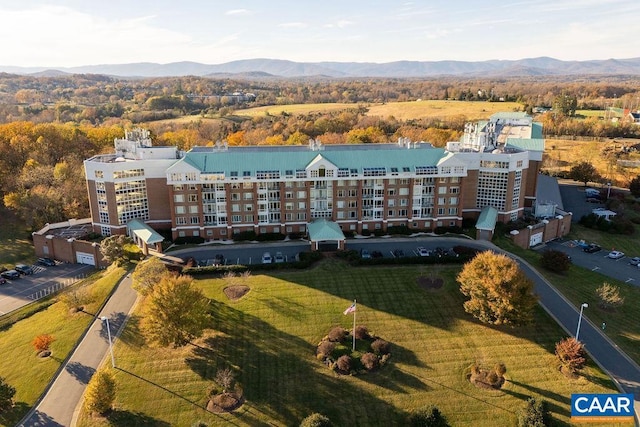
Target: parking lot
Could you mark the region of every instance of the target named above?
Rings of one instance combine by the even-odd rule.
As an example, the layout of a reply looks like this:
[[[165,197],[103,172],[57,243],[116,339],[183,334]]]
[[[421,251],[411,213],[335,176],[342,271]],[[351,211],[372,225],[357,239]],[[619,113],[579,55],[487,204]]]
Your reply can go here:
[[[0,286],[0,315],[10,312],[46,295],[80,280],[95,271],[93,266],[77,264],[69,264],[59,263],[55,266],[50,266],[32,265],[33,274],[29,275],[22,275],[18,278],[11,280]]]

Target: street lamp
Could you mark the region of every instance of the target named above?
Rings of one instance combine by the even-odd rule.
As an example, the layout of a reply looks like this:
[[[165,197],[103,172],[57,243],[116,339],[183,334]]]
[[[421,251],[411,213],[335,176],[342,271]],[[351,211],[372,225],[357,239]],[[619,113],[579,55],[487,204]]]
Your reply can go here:
[[[607,194],[607,198],[608,200],[610,196],[611,182],[607,182],[608,191]]]
[[[110,330],[110,326],[108,317],[104,316],[103,315],[100,319],[105,322],[106,322],[106,326],[108,334],[109,346],[112,365],[113,368],[115,368],[115,360],[113,352],[112,340]]]
[[[575,339],[578,341],[579,337],[580,328],[582,319],[583,313],[584,308],[588,308],[588,304],[586,303],[582,303],[580,310]]]

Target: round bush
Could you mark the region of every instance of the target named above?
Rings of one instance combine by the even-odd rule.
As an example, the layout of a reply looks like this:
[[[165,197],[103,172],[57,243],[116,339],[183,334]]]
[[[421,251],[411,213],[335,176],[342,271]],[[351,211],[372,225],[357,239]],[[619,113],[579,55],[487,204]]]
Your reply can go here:
[[[336,342],[340,342],[344,340],[345,339],[347,335],[347,331],[343,328],[338,326],[339,327],[336,327],[332,328],[328,335],[330,341]]]
[[[371,345],[372,350],[376,353],[383,355],[390,353],[390,343],[382,339],[376,339]]]
[[[351,357],[348,355],[344,355],[340,357],[339,357],[337,361],[336,362],[336,366],[340,371],[345,372],[350,372],[352,364]]]
[[[370,337],[367,327],[363,325],[357,325],[355,329],[355,338],[360,340],[369,339]]]
[[[333,425],[329,418],[319,413],[314,413],[303,419],[299,427],[332,427]]]
[[[409,425],[413,427],[449,427],[446,419],[435,405],[429,405],[415,411],[409,418]]]
[[[334,350],[336,345],[334,342],[330,341],[322,341],[319,345],[317,349],[317,354],[320,355],[325,356],[329,356]]]
[[[379,361],[377,356],[373,353],[365,353],[361,358],[361,362],[364,367],[369,371],[371,371],[379,367]]]

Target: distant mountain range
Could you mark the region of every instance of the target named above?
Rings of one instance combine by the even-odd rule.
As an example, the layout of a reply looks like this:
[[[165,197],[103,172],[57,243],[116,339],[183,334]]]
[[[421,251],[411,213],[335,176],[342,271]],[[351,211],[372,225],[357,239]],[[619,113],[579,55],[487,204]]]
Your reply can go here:
[[[640,58],[579,61],[565,61],[545,57],[517,60],[495,60],[471,62],[461,61],[400,61],[383,63],[333,62],[299,62],[271,59],[251,59],[234,61],[221,64],[205,64],[194,62],[177,62],[165,64],[151,63],[107,64],[60,68],[0,66],[0,72],[25,75],[54,76],[69,74],[99,74],[129,78],[184,76],[191,75],[196,76],[254,78],[352,78],[360,77],[399,78],[433,77],[437,76],[480,77],[556,76],[583,75],[640,75]]]

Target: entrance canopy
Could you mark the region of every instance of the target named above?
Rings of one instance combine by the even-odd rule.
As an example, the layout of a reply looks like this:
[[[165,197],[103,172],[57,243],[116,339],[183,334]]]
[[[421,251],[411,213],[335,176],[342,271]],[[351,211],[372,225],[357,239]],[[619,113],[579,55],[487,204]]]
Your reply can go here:
[[[164,239],[162,236],[142,221],[134,219],[127,223],[127,227],[128,235],[133,239],[136,244],[142,248],[144,254],[147,255],[149,247],[153,248],[159,252],[162,252],[162,248],[161,244]]]
[[[337,249],[344,249],[345,236],[337,223],[323,219],[317,219],[307,225],[308,232],[310,241],[312,246],[312,250],[318,250],[320,242],[337,242]]]

